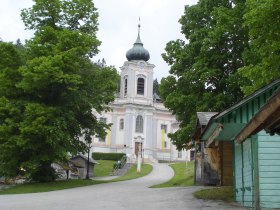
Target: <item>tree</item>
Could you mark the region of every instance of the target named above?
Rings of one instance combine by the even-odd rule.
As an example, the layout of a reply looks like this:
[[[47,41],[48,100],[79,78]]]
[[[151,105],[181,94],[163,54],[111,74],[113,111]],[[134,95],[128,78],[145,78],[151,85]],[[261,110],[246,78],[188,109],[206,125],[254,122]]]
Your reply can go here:
[[[80,138],[86,130],[91,135],[104,136],[108,125],[99,121],[92,113],[93,109],[99,112],[109,110],[108,103],[114,100],[114,96],[117,86],[117,71],[112,67],[101,67],[91,62],[90,58],[97,54],[100,41],[96,39],[97,23],[97,13],[93,3],[87,0],[35,0],[35,4],[31,8],[22,10],[22,18],[27,28],[35,30],[35,36],[25,44],[27,62],[14,69],[20,78],[11,89],[11,92],[15,90],[21,92],[17,97],[3,97],[0,107],[5,114],[0,116],[0,138],[1,162],[5,163],[4,167],[0,168],[0,175],[11,176],[15,175],[14,171],[24,168],[35,181],[51,181],[55,179],[55,175],[50,163],[66,160],[68,153],[86,152],[86,144]],[[12,110],[9,106],[16,106]],[[106,83],[102,81],[106,78]]]
[[[244,26],[248,27],[250,39],[249,43],[249,47],[245,50],[244,54],[245,66],[240,69],[240,74],[248,78],[250,82],[244,84],[242,88],[245,94],[249,94],[261,87],[268,84],[272,81],[280,77],[280,34],[280,29],[279,25],[280,19],[280,2],[277,0],[272,0],[268,1],[264,0],[257,1],[251,0],[246,0],[247,11],[244,17],[245,21]]]
[[[155,95],[155,93],[159,95],[159,84],[157,78],[153,80],[153,92]]]
[[[191,135],[194,129],[196,113],[198,111],[220,111],[226,108],[242,98],[243,95],[240,88],[244,81],[242,77],[236,74],[237,69],[243,66],[242,53],[248,42],[247,29],[242,27],[242,19],[245,9],[245,0],[220,0],[216,1],[208,0],[201,0],[195,5],[185,7],[185,13],[179,21],[182,26],[182,32],[188,41],[179,40],[168,42],[165,49],[166,53],[162,54],[163,59],[170,65],[170,76],[162,79],[160,87],[160,95],[164,102],[165,106],[172,110],[180,124],[180,129],[176,132],[169,135],[178,149],[187,148],[191,139]]]

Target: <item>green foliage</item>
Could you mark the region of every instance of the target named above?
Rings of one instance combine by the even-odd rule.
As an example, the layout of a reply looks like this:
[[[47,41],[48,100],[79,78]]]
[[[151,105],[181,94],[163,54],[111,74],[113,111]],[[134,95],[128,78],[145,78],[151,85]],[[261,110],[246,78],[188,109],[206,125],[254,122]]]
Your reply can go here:
[[[252,0],[246,0],[247,11],[244,17],[244,26],[249,29],[249,33],[250,39],[249,46],[244,53],[245,67],[240,69],[240,74],[248,78],[250,82],[242,86],[242,89],[247,95],[277,79],[280,77],[280,36],[279,38],[280,30],[279,24],[280,20],[280,1],[276,0],[269,0],[271,1],[263,0],[258,1]]]
[[[5,59],[0,60],[0,169],[0,176],[13,177],[24,171],[36,180],[41,181],[53,180],[52,170],[50,166],[51,162],[59,162],[65,160],[69,153],[73,154],[86,151],[86,144],[79,140],[86,130],[92,135],[105,136],[108,125],[100,121],[92,114],[92,110],[99,112],[109,110],[108,103],[114,100],[114,94],[117,89],[118,73],[113,67],[101,67],[93,63],[89,58],[97,53],[100,41],[96,39],[97,21],[97,13],[93,3],[86,0],[65,1],[61,0],[36,0],[32,8],[23,10],[22,17],[27,28],[35,30],[35,36],[24,45],[18,41],[16,45],[0,42],[0,56]],[[42,178],[44,172],[46,177]]]
[[[183,186],[193,186],[194,184],[194,161],[192,161],[187,163],[185,162],[175,163],[170,165],[174,171],[174,175],[172,179],[165,183],[160,184],[152,186],[152,188],[174,187]]]
[[[121,158],[127,154],[123,153],[105,153],[95,152],[93,153],[92,154],[92,158],[96,160],[112,160],[117,161],[123,159]]]
[[[153,84],[153,91],[154,95],[155,93],[159,95],[159,84],[157,79],[154,79]]]
[[[223,186],[225,187],[220,187],[208,189],[205,189],[194,192],[193,194],[196,198],[208,200],[221,200],[225,201],[230,202],[234,200],[234,194],[232,186]]]
[[[179,40],[171,41],[167,44],[165,49],[166,53],[162,54],[163,59],[170,65],[170,76],[162,79],[160,87],[160,95],[166,107],[173,111],[180,123],[180,129],[174,133],[169,135],[178,149],[186,148],[191,140],[191,135],[195,125],[195,119],[196,112],[211,111],[220,111],[232,105],[243,97],[240,87],[245,81],[242,76],[236,74],[237,69],[243,66],[242,54],[248,43],[248,33],[246,29],[242,27],[242,17],[245,11],[245,0],[232,1],[230,0],[220,0],[216,1],[208,0],[201,0],[195,5],[185,7],[185,14],[181,17],[180,22],[182,26],[182,32],[188,41]]]
[[[34,171],[31,173],[31,177],[30,177],[33,181],[44,182],[51,182],[55,180],[59,176],[56,173],[54,168],[52,167],[51,166],[51,161],[50,163],[46,162],[40,162],[41,165],[36,167]]]

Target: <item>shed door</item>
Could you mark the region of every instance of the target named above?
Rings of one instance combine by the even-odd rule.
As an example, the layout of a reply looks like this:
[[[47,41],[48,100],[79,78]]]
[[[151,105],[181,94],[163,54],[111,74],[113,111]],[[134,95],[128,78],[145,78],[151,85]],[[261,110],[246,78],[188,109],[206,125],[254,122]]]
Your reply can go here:
[[[251,143],[251,139],[248,139],[241,144],[235,144],[235,191],[236,201],[243,204],[245,206],[250,206],[251,208],[253,201],[253,165],[252,156]]]

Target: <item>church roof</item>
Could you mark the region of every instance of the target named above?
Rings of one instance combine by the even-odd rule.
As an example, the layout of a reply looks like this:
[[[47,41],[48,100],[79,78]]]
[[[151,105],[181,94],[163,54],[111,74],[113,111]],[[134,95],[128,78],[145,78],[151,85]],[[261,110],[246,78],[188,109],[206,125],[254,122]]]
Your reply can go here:
[[[140,35],[140,23],[138,26],[138,35],[136,40],[131,49],[127,51],[126,56],[126,57],[128,61],[135,60],[141,60],[148,61],[150,57],[148,50],[147,50],[143,47],[143,43],[141,42]]]

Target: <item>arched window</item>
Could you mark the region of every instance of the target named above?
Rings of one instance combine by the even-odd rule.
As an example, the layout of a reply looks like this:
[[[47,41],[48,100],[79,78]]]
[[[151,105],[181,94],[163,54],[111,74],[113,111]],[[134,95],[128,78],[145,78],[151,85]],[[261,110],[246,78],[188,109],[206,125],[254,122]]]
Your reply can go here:
[[[124,77],[124,96],[128,95],[127,94],[128,81],[127,77],[128,76]]]
[[[122,130],[124,129],[124,119],[120,119],[119,129]]]
[[[138,78],[137,81],[137,94],[140,95],[144,95],[145,80],[144,78]]]
[[[136,119],[136,127],[135,132],[139,133],[143,133],[143,117],[140,115],[138,115]]]

